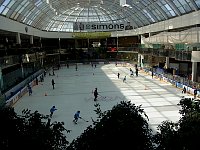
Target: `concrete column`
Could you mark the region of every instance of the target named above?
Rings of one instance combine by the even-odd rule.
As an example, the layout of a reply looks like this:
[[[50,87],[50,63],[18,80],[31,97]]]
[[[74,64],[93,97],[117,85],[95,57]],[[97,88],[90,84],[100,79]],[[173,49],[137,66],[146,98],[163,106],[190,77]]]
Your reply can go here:
[[[195,82],[197,81],[197,62],[192,62],[192,81]]]
[[[141,56],[142,55],[138,54],[138,67],[141,67]]]
[[[75,48],[79,47],[78,46],[78,43],[76,38],[75,40]]]
[[[59,39],[58,37],[59,45],[59,49],[61,49],[60,37]]]
[[[24,78],[24,72],[23,63],[21,63],[21,68],[22,78]]]
[[[173,75],[176,75],[176,69],[173,69]]]
[[[20,33],[17,33],[16,36],[16,44],[21,45],[21,42]]]
[[[141,55],[141,61],[140,59],[141,65],[142,69],[144,66],[144,55]]]
[[[31,35],[30,38],[30,44],[33,45],[33,35]]]
[[[169,67],[169,57],[166,57],[166,63],[165,64],[167,70]]]
[[[3,89],[3,83],[2,70],[1,65],[0,67],[0,89]],[[1,90],[0,93],[1,95]]]
[[[40,36],[40,48],[42,48],[42,38]]]

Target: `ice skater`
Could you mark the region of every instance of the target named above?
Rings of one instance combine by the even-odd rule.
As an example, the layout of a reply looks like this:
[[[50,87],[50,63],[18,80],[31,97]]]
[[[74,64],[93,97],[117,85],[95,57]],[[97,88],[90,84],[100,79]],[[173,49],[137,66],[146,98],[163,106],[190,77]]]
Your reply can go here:
[[[95,88],[94,93],[94,101],[96,101],[98,96],[98,93],[97,88]]]
[[[79,118],[81,119],[80,115],[80,111],[78,110],[74,115],[74,119],[73,121],[76,125]]]
[[[52,85],[54,90],[55,87],[55,85],[54,87],[55,83],[54,79],[52,79]]]
[[[154,73],[153,70],[153,66],[151,69],[151,74],[153,80]]]
[[[123,79],[123,82],[126,82],[126,75]]]
[[[137,77],[138,75],[138,68],[137,67],[135,72]]]
[[[134,75],[133,70],[130,75],[132,78]]]
[[[133,70],[130,68],[130,77],[134,76]]]
[[[33,95],[32,94],[32,89],[30,85],[28,83],[27,88],[28,88],[29,96]]]
[[[54,107],[56,106],[52,106],[50,110],[50,116],[51,118],[53,114],[57,109]]]
[[[75,67],[75,68],[77,72],[78,67],[77,63]]]
[[[117,75],[119,80],[120,74],[119,72]]]

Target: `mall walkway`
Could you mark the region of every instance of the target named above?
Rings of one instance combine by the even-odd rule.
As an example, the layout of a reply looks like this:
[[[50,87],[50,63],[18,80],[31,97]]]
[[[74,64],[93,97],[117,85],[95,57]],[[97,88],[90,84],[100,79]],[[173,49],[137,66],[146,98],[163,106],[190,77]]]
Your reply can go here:
[[[88,125],[92,124],[92,118],[94,119],[97,117],[94,111],[94,104],[92,91],[97,87],[99,92],[103,97],[100,96],[97,101],[101,106],[102,110],[108,110],[118,103],[123,100],[129,100],[137,105],[142,105],[149,118],[149,124],[155,132],[156,128],[162,121],[167,120],[175,121],[179,120],[180,115],[177,110],[181,109],[177,105],[182,95],[181,90],[172,86],[168,83],[162,82],[140,71],[139,72],[139,76],[130,77],[129,66],[124,67],[122,66],[115,66],[115,64],[98,64],[96,68],[94,68],[90,65],[83,65],[79,64],[76,72],[75,66],[65,67],[55,71],[55,76],[49,76],[48,73],[43,82],[33,88],[33,93],[31,97],[27,94],[18,101],[14,106],[16,112],[20,114],[22,110],[27,108],[33,111],[37,110],[43,114],[49,114],[49,110],[54,104],[58,110],[53,114],[52,121],[64,121],[66,129],[73,130],[69,133],[66,133],[67,139],[71,141],[82,133]],[[76,125],[72,122],[74,113],[79,109],[82,117],[89,122],[80,119]],[[55,82],[55,89],[52,88],[51,81],[53,78]],[[122,82],[125,75],[127,78],[126,83]],[[118,80],[117,73],[120,72],[120,76]]]

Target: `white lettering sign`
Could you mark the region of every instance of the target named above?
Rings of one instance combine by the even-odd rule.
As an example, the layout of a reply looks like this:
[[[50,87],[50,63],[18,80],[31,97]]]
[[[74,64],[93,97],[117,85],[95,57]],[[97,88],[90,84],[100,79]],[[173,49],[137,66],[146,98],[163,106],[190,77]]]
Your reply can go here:
[[[100,31],[116,31],[129,30],[133,29],[133,26],[130,25],[130,22],[124,23],[91,23],[93,22],[87,23],[80,22],[76,22],[74,23],[73,24],[73,29],[76,33],[76,31],[82,32],[80,31],[93,31],[91,32]]]

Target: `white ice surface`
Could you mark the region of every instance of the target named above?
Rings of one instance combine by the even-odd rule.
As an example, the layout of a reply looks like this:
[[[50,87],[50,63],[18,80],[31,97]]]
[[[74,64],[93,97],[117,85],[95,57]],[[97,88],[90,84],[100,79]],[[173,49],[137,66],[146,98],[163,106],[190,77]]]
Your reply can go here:
[[[97,117],[94,111],[94,104],[92,91],[97,86],[100,96],[97,102],[100,103],[102,110],[108,110],[118,103],[123,100],[130,100],[137,105],[141,104],[147,114],[149,113],[149,123],[155,131],[156,130],[156,126],[165,120],[171,119],[173,121],[177,121],[181,115],[178,112],[179,108],[177,104],[182,96],[181,91],[177,89],[169,84],[160,81],[156,79],[152,79],[146,74],[139,70],[139,76],[129,77],[129,67],[116,67],[115,64],[109,64],[103,65],[97,65],[97,68],[92,68],[91,65],[78,65],[78,71],[75,70],[75,66],[65,67],[55,71],[55,76],[49,76],[48,73],[43,82],[38,85],[33,87],[33,92],[32,96],[25,95],[14,105],[15,111],[20,114],[23,109],[30,109],[32,112],[36,110],[43,114],[49,114],[49,110],[54,104],[58,110],[53,114],[52,121],[64,121],[66,129],[73,130],[69,133],[66,133],[67,139],[70,142],[81,134],[92,123],[91,116],[94,120]],[[82,111],[80,116],[89,121],[88,123],[80,119],[76,125],[72,122],[74,113],[78,110]],[[55,89],[53,90],[51,83],[52,78],[55,82]],[[122,80],[126,74],[127,79],[124,84]],[[120,74],[120,79],[117,78],[118,71]],[[46,92],[47,96],[44,96]]]

